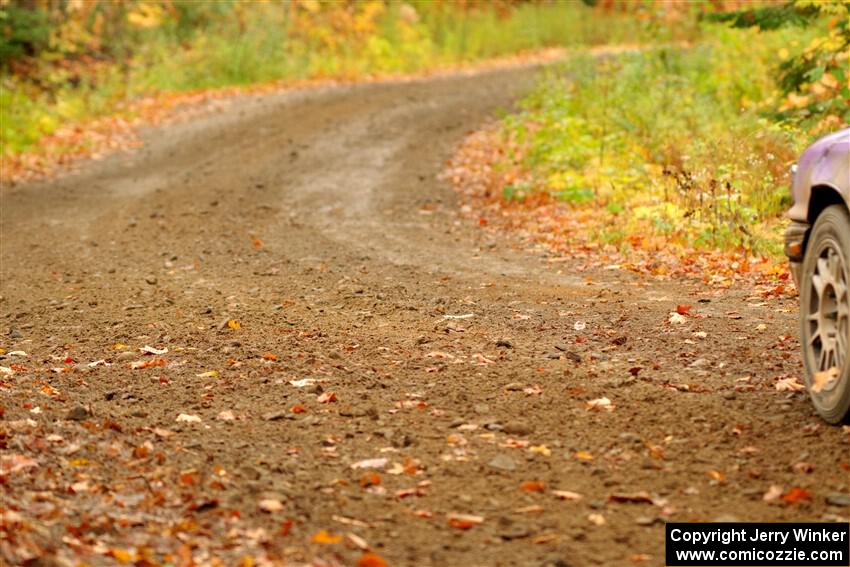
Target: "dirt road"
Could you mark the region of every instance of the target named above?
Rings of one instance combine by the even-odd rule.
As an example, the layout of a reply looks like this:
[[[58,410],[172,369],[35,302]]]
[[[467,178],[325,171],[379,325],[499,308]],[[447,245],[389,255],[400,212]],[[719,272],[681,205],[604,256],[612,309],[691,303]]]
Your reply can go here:
[[[95,565],[131,561],[234,564],[248,556],[287,564],[356,565],[366,546],[392,566],[551,565],[663,565],[664,520],[815,520],[848,517],[849,433],[820,422],[802,393],[776,390],[777,380],[800,376],[795,302],[732,289],[722,293],[692,284],[643,280],[616,270],[579,274],[523,250],[510,236],[494,237],[461,217],[459,199],[437,176],[462,135],[506,107],[532,82],[534,71],[524,69],[237,100],[217,115],[150,132],[146,149],[93,164],[73,176],[7,190],[2,197],[2,389],[2,555],[9,563],[67,564],[76,557]],[[667,321],[678,304],[694,305],[682,324]]]

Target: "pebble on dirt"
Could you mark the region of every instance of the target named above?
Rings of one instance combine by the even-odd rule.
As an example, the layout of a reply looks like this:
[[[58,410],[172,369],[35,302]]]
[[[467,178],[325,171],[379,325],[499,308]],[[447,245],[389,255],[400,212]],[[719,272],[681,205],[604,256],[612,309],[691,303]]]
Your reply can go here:
[[[83,421],[87,419],[91,416],[89,410],[82,406],[77,405],[70,410],[66,415],[66,419],[73,421]]]
[[[495,469],[508,472],[513,471],[517,469],[517,465],[515,461],[510,457],[503,454],[499,454],[490,461],[488,462],[488,466]]]
[[[843,507],[850,507],[850,494],[836,493],[832,493],[827,495],[825,499],[827,504],[834,506]]]

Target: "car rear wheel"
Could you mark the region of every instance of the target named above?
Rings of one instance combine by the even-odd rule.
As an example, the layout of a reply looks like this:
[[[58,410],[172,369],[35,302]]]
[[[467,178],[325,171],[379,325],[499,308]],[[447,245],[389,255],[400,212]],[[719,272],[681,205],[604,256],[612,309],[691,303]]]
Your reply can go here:
[[[804,257],[801,278],[801,340],[806,371],[806,384],[814,406],[823,419],[831,423],[837,423],[850,416],[850,364],[848,360],[848,344],[850,340],[850,268],[850,216],[844,205],[834,205],[824,209],[813,226]]]

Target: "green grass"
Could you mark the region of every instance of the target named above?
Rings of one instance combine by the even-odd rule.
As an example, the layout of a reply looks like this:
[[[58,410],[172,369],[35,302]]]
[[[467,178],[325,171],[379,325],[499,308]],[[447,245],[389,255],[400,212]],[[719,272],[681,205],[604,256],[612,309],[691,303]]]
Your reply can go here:
[[[779,49],[804,45],[816,29],[803,33],[798,29],[769,32],[707,27],[701,42],[691,48],[660,47],[599,59],[579,56],[551,72],[525,101],[523,111],[504,120],[504,136],[513,138],[525,150],[518,159],[533,177],[533,189],[600,210],[600,224],[616,224],[617,230],[600,232],[608,244],[633,235],[655,235],[702,248],[743,248],[771,254],[777,252],[776,223],[789,204],[787,168],[812,138],[798,126],[772,121],[768,112],[777,96],[775,69]]]
[[[489,8],[465,12],[450,4],[420,0],[412,4],[416,13],[401,3],[361,2],[347,16],[347,29],[325,12],[332,3],[314,12],[294,13],[282,5],[269,3],[177,3],[184,19],[166,19],[152,28],[131,28],[112,50],[113,62],[93,71],[84,69],[82,78],[42,60],[40,76],[24,78],[5,72],[0,91],[0,111],[4,117],[0,132],[4,155],[25,152],[61,125],[118,112],[126,102],[144,95],[246,85],[274,81],[321,77],[353,77],[379,73],[405,73],[551,46],[576,47],[606,43],[632,43],[670,39],[672,33],[626,15],[601,16],[578,2],[520,5],[506,17]]]

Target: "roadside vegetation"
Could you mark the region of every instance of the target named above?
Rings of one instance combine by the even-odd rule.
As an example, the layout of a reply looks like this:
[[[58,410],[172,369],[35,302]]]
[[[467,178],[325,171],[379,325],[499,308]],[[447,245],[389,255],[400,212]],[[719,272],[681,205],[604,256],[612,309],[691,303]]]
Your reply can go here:
[[[539,240],[556,243],[562,251],[589,243],[607,245],[625,263],[636,261],[654,273],[667,273],[670,267],[646,261],[660,248],[692,256],[694,249],[731,251],[742,255],[741,270],[748,271],[748,259],[780,258],[784,211],[790,206],[790,168],[800,152],[818,136],[850,123],[850,58],[850,22],[847,2],[815,3],[798,1],[721,14],[699,14],[699,41],[690,46],[657,45],[614,55],[575,57],[549,72],[534,92],[524,100],[521,112],[503,118],[498,126],[469,140],[465,149],[489,167],[473,175],[478,196],[496,204],[501,216],[536,211],[524,225]],[[545,220],[546,215],[569,215],[569,222]],[[455,176],[470,161],[461,156]],[[552,238],[553,223],[559,236]]]
[[[675,33],[628,14],[610,13],[600,20],[598,12],[579,2],[528,2],[500,1],[322,2],[311,0],[280,2],[194,1],[190,0],[56,1],[0,2],[0,62],[3,72],[0,108],[4,118],[0,132],[4,157],[39,150],[40,141],[64,129],[57,152],[84,152],[98,139],[85,136],[78,126],[95,118],[118,115],[129,121],[172,104],[179,94],[272,83],[293,84],[300,80],[323,79],[357,80],[373,75],[406,74],[552,47],[573,47],[612,43],[637,43],[688,35],[687,27]]]

